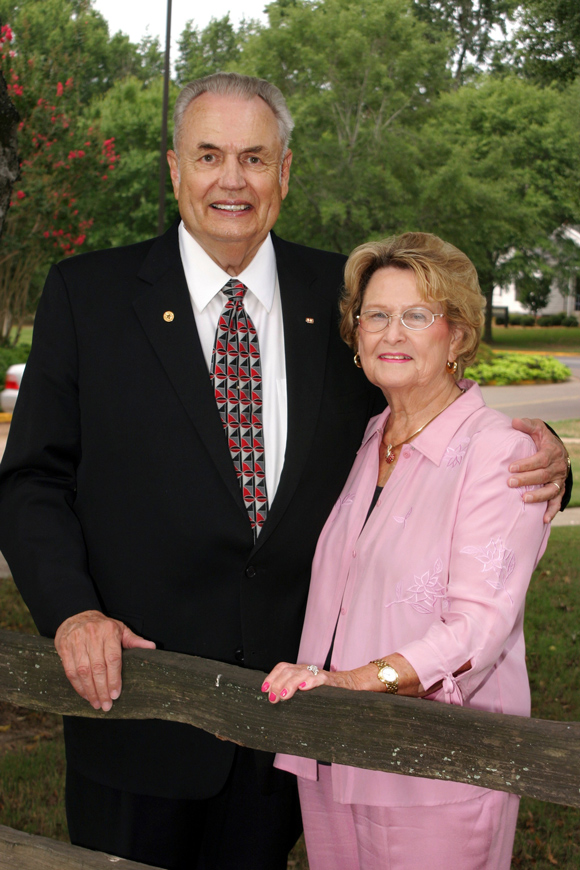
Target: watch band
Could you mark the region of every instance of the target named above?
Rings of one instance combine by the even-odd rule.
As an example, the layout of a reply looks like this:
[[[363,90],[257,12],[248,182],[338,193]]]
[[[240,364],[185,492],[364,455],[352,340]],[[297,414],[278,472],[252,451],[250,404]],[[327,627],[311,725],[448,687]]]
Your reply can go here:
[[[386,692],[394,694],[398,693],[398,681],[399,677],[397,672],[390,663],[381,659],[373,660],[369,663],[377,665],[378,669],[378,678],[385,686]],[[388,673],[383,673],[383,671],[388,671]]]

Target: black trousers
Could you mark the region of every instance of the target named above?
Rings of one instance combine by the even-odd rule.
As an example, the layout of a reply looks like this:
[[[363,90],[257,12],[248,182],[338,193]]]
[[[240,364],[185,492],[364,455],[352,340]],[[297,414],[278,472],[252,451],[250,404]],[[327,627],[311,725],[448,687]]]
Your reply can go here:
[[[302,825],[295,778],[288,774],[288,785],[268,795],[262,793],[259,785],[252,751],[238,746],[229,778],[221,792],[208,800],[177,800],[132,794],[100,785],[68,768],[66,784],[66,806],[70,837],[73,844],[169,870],[286,870],[288,854],[301,833]]]

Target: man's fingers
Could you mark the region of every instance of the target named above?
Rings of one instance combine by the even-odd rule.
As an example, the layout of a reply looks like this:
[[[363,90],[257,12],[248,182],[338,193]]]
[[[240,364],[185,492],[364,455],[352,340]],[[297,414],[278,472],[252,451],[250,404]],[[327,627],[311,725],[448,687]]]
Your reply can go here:
[[[550,523],[554,518],[560,510],[561,507],[562,495],[558,495],[557,497],[548,501],[545,513],[543,519],[544,523]]]
[[[55,637],[55,645],[64,667],[66,675],[76,691],[96,709],[110,710],[114,699],[118,698],[121,690],[121,677],[122,655],[121,639],[125,626],[97,611],[87,611],[65,620],[59,628]]]
[[[560,439],[549,430],[542,421],[524,418],[512,420],[513,427],[528,434],[533,438],[538,452],[533,456],[514,463],[510,466],[510,472],[518,474],[522,472],[532,471],[541,468],[545,469],[544,479],[533,482],[538,483],[546,483],[554,480],[561,485],[562,481],[566,479],[568,471],[567,452]],[[530,485],[531,481],[526,480],[523,485]]]
[[[546,510],[544,516],[544,523],[549,523],[560,510],[563,493],[564,484],[562,482],[559,491],[553,481],[544,486],[524,493],[523,498],[524,502],[528,503],[547,502]]]
[[[123,626],[121,642],[124,649],[136,648],[151,649],[156,649],[156,644],[152,641],[147,640],[131,631],[127,626]]]

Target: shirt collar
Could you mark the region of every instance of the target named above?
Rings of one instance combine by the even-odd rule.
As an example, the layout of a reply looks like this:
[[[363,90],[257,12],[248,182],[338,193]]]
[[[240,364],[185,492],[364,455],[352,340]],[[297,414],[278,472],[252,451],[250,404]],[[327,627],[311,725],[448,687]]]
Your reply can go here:
[[[195,309],[199,312],[203,311],[208,304],[232,276],[222,270],[185,228],[182,220],[178,229],[180,253],[191,298]],[[269,233],[248,266],[243,272],[236,276],[260,302],[269,313],[273,305],[276,282],[276,258],[270,234]]]
[[[485,405],[482,393],[478,385],[474,382],[463,378],[457,385],[466,391],[436,418],[411,442],[414,448],[435,464],[440,465],[446,450],[451,440],[459,428],[468,417]],[[390,414],[388,406],[381,415],[370,422],[365,433],[361,447],[362,448],[374,437],[382,439],[387,420]]]

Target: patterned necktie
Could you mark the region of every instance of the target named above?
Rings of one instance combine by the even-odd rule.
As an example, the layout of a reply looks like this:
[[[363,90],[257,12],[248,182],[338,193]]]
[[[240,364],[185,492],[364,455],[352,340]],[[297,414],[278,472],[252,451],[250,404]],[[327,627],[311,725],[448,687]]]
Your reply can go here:
[[[262,410],[262,384],[259,345],[255,327],[244,306],[244,297],[248,287],[234,278],[229,280],[222,289],[227,301],[218,321],[212,359],[210,376],[212,380],[218,408],[227,437],[230,451],[254,534],[254,541],[267,516],[268,502],[266,486]]]

